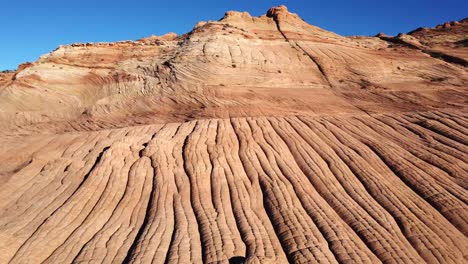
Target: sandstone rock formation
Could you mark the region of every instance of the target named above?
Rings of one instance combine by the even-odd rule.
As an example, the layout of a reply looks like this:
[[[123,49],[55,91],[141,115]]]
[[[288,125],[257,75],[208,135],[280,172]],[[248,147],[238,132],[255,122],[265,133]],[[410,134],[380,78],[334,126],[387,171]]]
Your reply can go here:
[[[114,43],[85,43],[62,46],[33,63],[21,65],[16,72],[0,72],[0,263],[425,263],[465,263],[468,259],[468,179],[467,46],[467,20],[431,29],[421,29],[394,37],[381,34],[375,37],[344,37],[311,25],[282,6],[273,8],[262,17],[231,11],[218,21],[200,22],[186,35],[170,34]]]

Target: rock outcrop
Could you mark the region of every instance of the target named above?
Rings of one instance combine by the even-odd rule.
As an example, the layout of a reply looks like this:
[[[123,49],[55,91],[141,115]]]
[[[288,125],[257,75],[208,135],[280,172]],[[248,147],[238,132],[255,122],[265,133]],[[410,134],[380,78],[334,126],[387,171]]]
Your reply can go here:
[[[465,263],[468,258],[468,178],[467,49],[466,44],[468,24],[465,20],[432,29],[419,29],[393,38],[382,33],[374,37],[344,37],[309,24],[281,6],[272,8],[262,17],[231,11],[218,21],[199,22],[190,33],[182,35],[170,34],[114,43],[85,43],[62,46],[33,63],[21,65],[16,72],[0,73],[0,247],[0,263],[383,263]]]

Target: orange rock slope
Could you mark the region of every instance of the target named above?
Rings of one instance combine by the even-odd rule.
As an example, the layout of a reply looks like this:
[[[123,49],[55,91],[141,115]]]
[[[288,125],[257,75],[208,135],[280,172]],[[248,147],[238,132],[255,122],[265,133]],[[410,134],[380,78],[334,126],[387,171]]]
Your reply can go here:
[[[114,43],[90,43],[62,46],[32,63],[22,64],[16,72],[0,73],[0,263],[381,263],[465,263],[468,259],[468,166],[467,59],[468,20],[453,22],[392,37],[381,34],[375,37],[344,37],[308,24],[282,6],[270,9],[265,16],[253,17],[247,13],[229,12],[219,21],[200,22],[186,35],[170,34]]]

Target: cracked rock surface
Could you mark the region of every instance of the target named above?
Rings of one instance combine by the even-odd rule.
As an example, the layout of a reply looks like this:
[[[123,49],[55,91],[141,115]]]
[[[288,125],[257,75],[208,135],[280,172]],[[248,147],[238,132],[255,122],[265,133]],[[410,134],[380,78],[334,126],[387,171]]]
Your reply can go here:
[[[186,35],[169,34],[113,43],[79,43],[60,47],[35,62],[20,65],[17,71],[0,73],[0,263],[465,263],[468,259],[468,124],[467,101],[468,75],[465,63],[468,56],[466,44],[468,23],[466,19],[391,37],[381,34],[376,37],[344,37],[306,23],[281,5],[258,17],[245,13],[231,11],[218,21],[200,22]]]

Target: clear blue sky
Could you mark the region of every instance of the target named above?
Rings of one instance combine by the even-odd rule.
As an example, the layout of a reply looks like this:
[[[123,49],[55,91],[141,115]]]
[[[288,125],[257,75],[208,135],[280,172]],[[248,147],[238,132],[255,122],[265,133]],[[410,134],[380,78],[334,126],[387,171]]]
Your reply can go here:
[[[256,16],[264,14],[269,7],[284,4],[293,12],[297,13],[305,20],[310,23],[343,35],[372,35],[382,31],[388,34],[407,32],[420,26],[433,26],[445,21],[462,19],[468,15],[468,0],[326,0],[322,1],[306,0],[192,0],[188,1],[172,0],[159,1],[155,0],[22,0],[0,0],[0,70],[16,68],[19,63],[36,60],[39,56],[52,50],[61,44],[68,44],[78,42],[115,41],[121,40],[136,39],[153,34],[160,35],[171,31],[179,34],[188,32],[200,20],[218,20],[228,10],[246,11]]]

